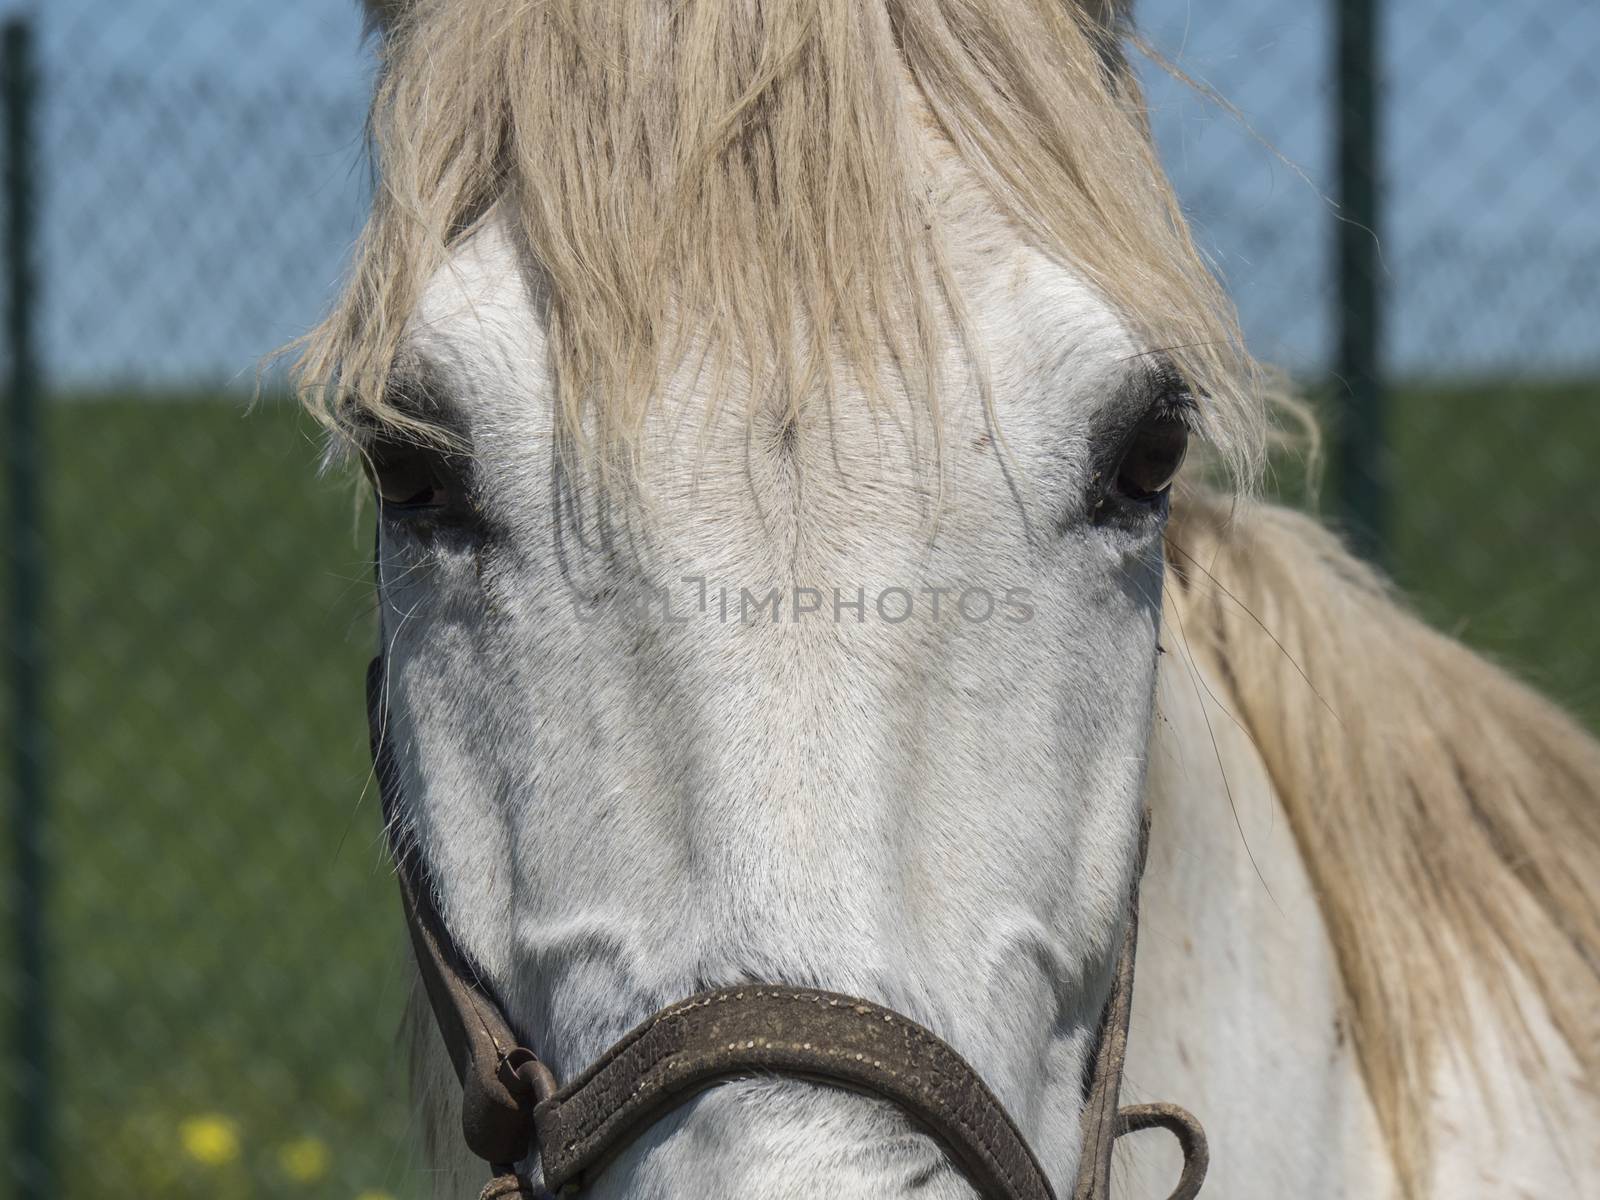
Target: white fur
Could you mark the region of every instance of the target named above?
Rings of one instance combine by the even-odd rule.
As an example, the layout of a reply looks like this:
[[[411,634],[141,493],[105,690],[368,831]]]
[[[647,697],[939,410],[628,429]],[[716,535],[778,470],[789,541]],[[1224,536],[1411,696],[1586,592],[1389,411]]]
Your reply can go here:
[[[1124,1095],[1127,1102],[1169,1099],[1185,1104],[1202,1120],[1213,1151],[1207,1194],[1230,1198],[1281,1197],[1369,1200],[1396,1195],[1396,1182],[1345,1024],[1337,965],[1294,837],[1259,755],[1219,699],[1227,690],[1190,657],[1180,622],[1169,604],[1150,777],[1154,830],[1141,901],[1141,931]],[[1149,1133],[1119,1147],[1130,1197],[1165,1197],[1177,1175],[1178,1157],[1169,1139]]]
[[[1078,1083],[1108,979],[1136,834],[1152,699],[1159,597],[1159,521],[1130,532],[1087,521],[1091,432],[1141,363],[1120,324],[1063,270],[1009,243],[971,282],[993,368],[995,416],[1014,458],[1007,478],[983,406],[952,355],[943,504],[933,507],[928,432],[914,406],[876,417],[852,394],[783,443],[775,414],[727,406],[700,446],[701,399],[689,384],[666,398],[649,432],[636,501],[598,505],[593,487],[559,473],[536,309],[502,237],[492,228],[464,249],[424,298],[410,346],[465,418],[495,533],[484,551],[422,546],[387,528],[382,545],[393,715],[408,801],[451,928],[563,1078],[653,1009],[707,986],[754,978],[825,986],[881,1001],[933,1027],[964,1053],[1009,1107],[1063,1189],[1076,1168]],[[595,1195],[897,1195],[919,1178],[930,1195],[966,1194],[941,1154],[899,1115],[855,1096],[782,1082],[722,1087],[661,1124],[608,1172]],[[586,623],[573,605],[641,580],[688,601],[698,576],[715,588],[856,590],[984,587],[994,596],[1026,588],[1033,619],[964,620],[945,596],[943,621],[820,616],[743,624],[693,612],[685,623],[627,619],[611,608]]]
[[[1142,361],[1118,321],[1065,269],[1030,252],[969,194],[974,215],[957,261],[994,380],[992,422],[954,353],[949,364],[942,499],[937,505],[925,409],[911,402],[875,416],[851,390],[786,435],[781,404],[729,405],[704,429],[704,382],[683,371],[650,422],[635,491],[603,502],[592,480],[567,474],[556,452],[537,281],[493,222],[462,248],[425,294],[408,346],[465,424],[492,534],[480,548],[385,530],[381,548],[393,726],[409,810],[450,927],[560,1078],[569,1078],[650,1011],[705,987],[751,979],[823,986],[875,999],[931,1026],[967,1057],[1011,1111],[1063,1195],[1077,1168],[1079,1083],[1121,925],[1153,725],[1161,580],[1159,525],[1108,530],[1084,511],[1095,432]],[[1148,875],[1127,1094],[1190,1104],[1214,1136],[1214,1195],[1235,1199],[1392,1195],[1394,1178],[1339,1017],[1339,978],[1303,866],[1259,758],[1223,714],[1206,717],[1198,668],[1169,654],[1150,782],[1158,823]],[[966,1197],[971,1191],[927,1137],[881,1102],[797,1082],[773,1080],[719,1086],[664,1120],[601,1176],[594,1198]],[[1033,619],[946,619],[790,618],[791,589],[963,588],[1026,589]],[[1490,1142],[1442,1122],[1441,1179],[1481,1178]],[[785,595],[783,621],[718,619],[720,588]],[[1126,1151],[1130,1194],[1163,1196],[1174,1175],[1167,1150]],[[670,591],[679,621],[592,605],[641,584]],[[453,1148],[451,1084],[436,1072],[438,1145]],[[1517,1178],[1534,1195],[1561,1177],[1538,1156]],[[466,1194],[477,1168],[440,1175],[440,1195]]]
[[[1181,624],[1169,605],[1149,785],[1155,825],[1141,902],[1141,933],[1124,1097],[1129,1102],[1169,1098],[1187,1105],[1205,1125],[1213,1154],[1206,1194],[1243,1200],[1274,1197],[1365,1200],[1399,1196],[1398,1183],[1356,1061],[1332,950],[1299,849],[1261,758],[1222,700],[1228,689],[1189,655]],[[1452,1047],[1437,1069],[1430,1196],[1516,1198],[1587,1196],[1600,1182],[1600,1144],[1588,1135],[1600,1121],[1593,1081],[1585,1081],[1531,989],[1523,988],[1522,1007],[1532,1035],[1554,1070],[1536,1084],[1483,998],[1481,982],[1463,980],[1477,1018],[1469,1042]],[[1178,1173],[1178,1154],[1161,1135],[1147,1134],[1119,1144],[1119,1175],[1126,1200],[1165,1197]]]

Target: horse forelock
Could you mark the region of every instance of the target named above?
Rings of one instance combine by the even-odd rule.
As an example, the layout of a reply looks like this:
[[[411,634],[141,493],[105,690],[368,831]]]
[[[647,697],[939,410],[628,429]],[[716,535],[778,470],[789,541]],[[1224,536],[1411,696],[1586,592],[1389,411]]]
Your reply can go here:
[[[949,340],[970,337],[948,221],[938,202],[939,158],[952,155],[984,187],[1016,235],[1068,264],[1110,303],[1150,350],[1165,350],[1204,402],[1204,430],[1237,480],[1255,478],[1266,425],[1255,366],[1242,347],[1231,306],[1196,251],[1152,148],[1136,82],[1116,50],[1124,8],[1112,3],[771,0],[707,6],[419,1],[371,7],[388,31],[370,125],[381,186],[346,289],[329,318],[303,341],[299,373],[310,408],[335,428],[353,411],[400,425],[411,419],[386,402],[385,386],[422,291],[462,238],[492,213],[504,215],[544,279],[551,365],[567,432],[626,460],[662,378],[690,340],[711,354],[714,379],[758,380],[797,409],[831,392],[836,370],[850,374],[870,404],[891,388],[939,402],[939,361]]]

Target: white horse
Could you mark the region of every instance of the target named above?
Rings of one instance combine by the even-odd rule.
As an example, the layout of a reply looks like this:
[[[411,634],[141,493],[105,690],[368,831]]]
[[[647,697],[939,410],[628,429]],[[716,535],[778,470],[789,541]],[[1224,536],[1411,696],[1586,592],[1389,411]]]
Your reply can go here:
[[[1334,539],[1307,520],[1248,500],[1270,420],[1226,303],[1195,254],[1154,156],[1121,43],[1125,14],[1094,0],[421,0],[374,5],[386,59],[373,114],[381,187],[348,291],[301,361],[311,404],[366,461],[381,496],[381,600],[404,824],[430,867],[446,924],[559,1077],[570,1076],[651,1011],[705,987],[758,979],[856,993],[921,1021],[956,1046],[1004,1102],[1063,1195],[1080,1158],[1081,1081],[1120,935],[1143,805],[1154,812],[1126,1095],[1180,1101],[1209,1127],[1215,1197],[1600,1196],[1600,747],[1508,676],[1419,625]],[[971,1197],[971,1187],[931,1140],[884,1102],[796,1080],[757,1079],[715,1087],[653,1128],[592,1184],[594,1198]],[[457,1148],[457,1089],[424,1014],[416,1084],[438,1196],[475,1195],[483,1168]],[[1133,1138],[1118,1151],[1123,1196],[1165,1195],[1171,1151]],[[1171,488],[1188,434],[1211,449]]]

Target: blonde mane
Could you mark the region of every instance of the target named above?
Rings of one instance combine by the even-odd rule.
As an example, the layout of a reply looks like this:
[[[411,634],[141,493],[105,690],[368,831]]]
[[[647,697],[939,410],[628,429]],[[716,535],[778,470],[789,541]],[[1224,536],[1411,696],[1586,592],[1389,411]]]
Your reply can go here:
[[[1378,576],[1311,519],[1281,509],[1261,508],[1239,521],[1221,499],[1200,493],[1175,506],[1168,537],[1168,575],[1182,635],[1229,686],[1226,701],[1263,754],[1314,883],[1347,991],[1351,1031],[1375,1108],[1408,1193],[1425,1194],[1432,1074],[1444,1046],[1472,1047],[1466,981],[1476,978],[1535,1076],[1545,1067],[1529,1039],[1516,976],[1527,983],[1591,1081],[1600,1073],[1600,745],[1563,713],[1503,671],[1409,615]]]
[[[658,383],[692,336],[724,380],[736,370],[795,408],[830,395],[835,366],[852,370],[872,403],[885,372],[934,406],[941,330],[966,327],[929,181],[928,119],[1025,236],[1072,267],[1114,305],[1149,347],[1166,349],[1204,404],[1204,430],[1236,480],[1252,481],[1261,465],[1266,425],[1259,374],[1242,346],[1231,307],[1195,248],[1155,155],[1112,7],[1090,0],[742,0],[721,4],[569,0],[384,0],[388,28],[371,122],[380,185],[347,288],[330,316],[302,342],[298,371],[308,408],[346,437],[366,419],[430,432],[389,400],[388,377],[425,282],[491,213],[502,214],[543,278],[553,380],[568,435],[627,464]],[[1404,613],[1373,576],[1312,522],[1268,509],[1232,529],[1227,502],[1193,490],[1175,504],[1169,575],[1196,653],[1211,653],[1284,798],[1321,901],[1345,980],[1362,1067],[1398,1163],[1415,1190],[1425,1160],[1429,1070],[1439,1046],[1467,1025],[1460,976],[1477,971],[1509,1023],[1518,1012],[1507,966],[1529,979],[1584,1066],[1600,1073],[1600,807],[1600,748],[1549,704]]]
[[[403,425],[409,418],[385,401],[385,383],[421,290],[456,242],[494,211],[502,212],[547,281],[550,361],[568,435],[626,463],[662,373],[680,358],[691,335],[724,381],[734,368],[795,408],[831,394],[835,369],[850,370],[873,401],[884,377],[936,408],[938,351],[949,326],[965,327],[934,200],[928,119],[1026,236],[1095,285],[1152,349],[1165,348],[1205,404],[1205,432],[1237,479],[1253,478],[1263,447],[1262,402],[1228,302],[1197,253],[1150,144],[1138,88],[1122,59],[1110,6],[1043,0],[748,0],[724,4],[597,4],[582,0],[421,0],[374,10],[388,25],[371,123],[380,186],[347,289],[331,316],[305,340],[298,373],[311,410],[337,428],[356,412]]]

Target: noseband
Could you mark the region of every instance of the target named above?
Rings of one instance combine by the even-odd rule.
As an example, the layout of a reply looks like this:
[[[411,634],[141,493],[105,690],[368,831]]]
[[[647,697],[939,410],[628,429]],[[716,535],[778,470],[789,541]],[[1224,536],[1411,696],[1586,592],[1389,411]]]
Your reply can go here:
[[[397,846],[400,781],[386,732],[383,658],[367,668],[367,701],[372,754],[407,924],[429,1004],[463,1090],[463,1133],[467,1146],[490,1165],[492,1177],[479,1200],[540,1200],[573,1194],[655,1122],[711,1086],[734,1079],[781,1074],[885,1098],[934,1136],[984,1200],[1056,1200],[1049,1181],[1008,1113],[971,1066],[933,1032],[893,1011],[851,996],[772,984],[750,984],[700,993],[655,1013],[564,1086],[513,1031],[506,1015],[443,924],[430,878],[416,846]],[[1148,838],[1147,820],[1141,835],[1123,942],[1100,1025],[1081,1117],[1083,1146],[1072,1200],[1108,1200],[1112,1146],[1122,1134],[1159,1126],[1177,1135],[1186,1162],[1171,1200],[1192,1200],[1198,1193],[1208,1165],[1206,1138],[1196,1118],[1171,1103],[1118,1107],[1130,1012],[1137,928],[1137,898]],[[544,1191],[536,1191],[516,1170],[535,1148],[540,1156]]]

